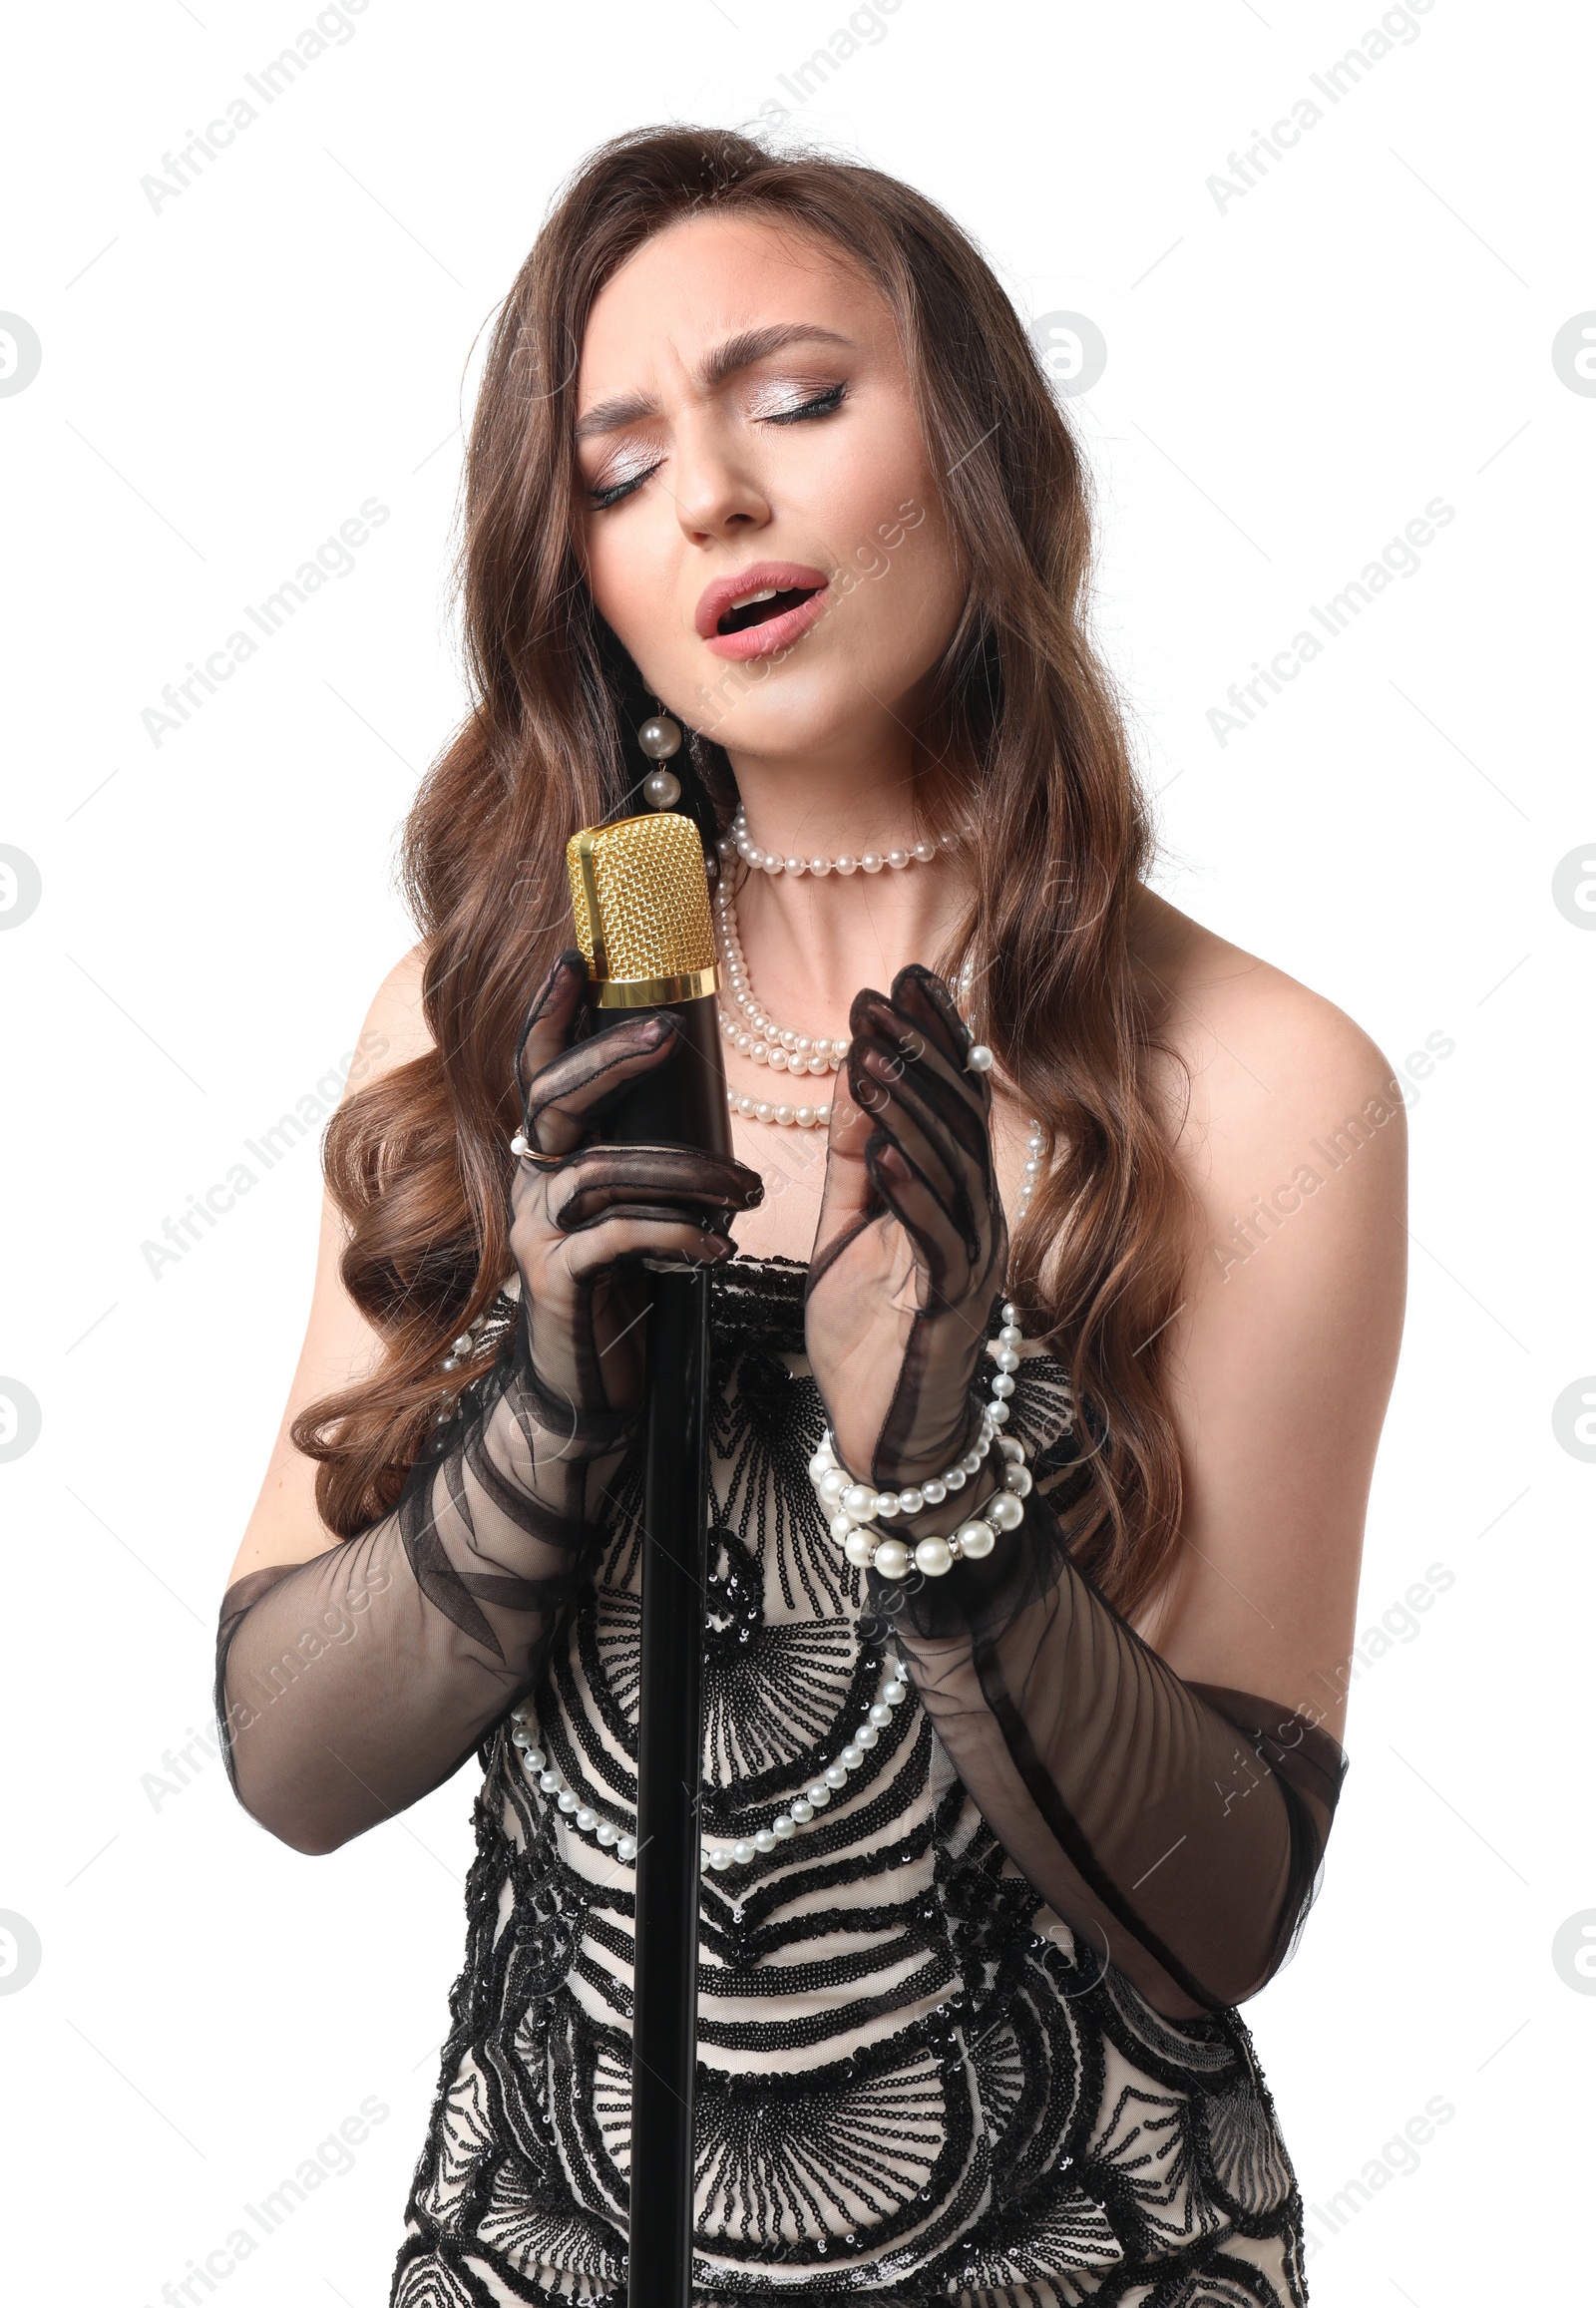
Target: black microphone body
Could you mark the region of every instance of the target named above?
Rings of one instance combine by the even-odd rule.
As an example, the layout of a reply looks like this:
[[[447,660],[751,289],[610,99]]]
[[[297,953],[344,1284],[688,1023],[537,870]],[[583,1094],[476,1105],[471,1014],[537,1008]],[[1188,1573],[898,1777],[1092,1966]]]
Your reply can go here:
[[[623,1010],[595,1010],[594,1031],[598,1034],[623,1017],[628,1022],[652,1013],[665,1013],[680,1023],[676,1049],[664,1064],[627,1084],[603,1110],[599,1127],[604,1140],[624,1144],[679,1144],[731,1158],[733,1147],[720,1051],[716,996],[709,994],[674,1001],[630,1006]]]

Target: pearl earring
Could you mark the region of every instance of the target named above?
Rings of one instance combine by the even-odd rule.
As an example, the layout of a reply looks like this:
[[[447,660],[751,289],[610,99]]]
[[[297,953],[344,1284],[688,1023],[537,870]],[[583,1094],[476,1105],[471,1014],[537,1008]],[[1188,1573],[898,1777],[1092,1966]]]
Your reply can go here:
[[[665,763],[680,749],[683,733],[678,723],[662,710],[644,721],[637,731],[638,744],[646,756],[657,763]],[[658,767],[643,780],[642,792],[650,807],[661,810],[671,809],[680,797],[681,789],[679,779],[668,768]]]

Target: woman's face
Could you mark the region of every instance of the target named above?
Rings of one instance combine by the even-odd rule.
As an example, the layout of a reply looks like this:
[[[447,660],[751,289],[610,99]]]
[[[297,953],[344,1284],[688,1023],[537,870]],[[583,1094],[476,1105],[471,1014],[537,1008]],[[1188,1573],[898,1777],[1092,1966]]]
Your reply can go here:
[[[688,724],[744,756],[857,759],[864,744],[901,752],[965,599],[893,317],[882,295],[831,246],[750,217],[691,219],[650,239],[607,284],[595,302],[584,341],[576,404],[585,551],[594,600],[659,698]]]

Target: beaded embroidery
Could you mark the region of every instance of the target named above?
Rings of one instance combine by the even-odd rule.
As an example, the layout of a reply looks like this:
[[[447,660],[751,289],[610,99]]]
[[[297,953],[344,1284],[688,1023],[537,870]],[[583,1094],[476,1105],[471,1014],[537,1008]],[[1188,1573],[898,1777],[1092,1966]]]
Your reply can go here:
[[[695,2300],[704,2308],[787,2299],[815,2308],[1056,2308],[1094,2298],[1208,2308],[1303,2308],[1301,2201],[1245,2024],[1235,2012],[1172,2023],[1036,1904],[963,1790],[911,1690],[829,1808],[778,1850],[702,1879]],[[483,2308],[483,2303],[625,2302],[632,1874],[527,1773],[507,1717],[484,1741],[465,1963],[453,1990],[437,2095],[409,2200],[389,2308]],[[836,1756],[898,1661],[889,1622],[862,1609],[862,1573],[839,1556],[807,1473],[825,1415],[803,1356],[801,1267],[738,1259],[712,1277],[712,1514],[702,1833],[720,1845],[747,1838]],[[639,1467],[627,1467],[612,1486],[613,1516],[529,1701],[551,1768],[594,1813],[634,1828]],[[1046,1354],[1025,1355],[1010,1402],[1041,1492],[1068,1479],[1077,1448],[1063,1371]]]

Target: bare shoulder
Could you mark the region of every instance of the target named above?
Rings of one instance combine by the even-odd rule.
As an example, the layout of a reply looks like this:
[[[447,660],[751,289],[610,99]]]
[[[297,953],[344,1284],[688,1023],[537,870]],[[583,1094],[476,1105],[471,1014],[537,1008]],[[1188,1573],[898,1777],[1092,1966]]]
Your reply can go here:
[[[1399,1221],[1405,1175],[1405,1114],[1396,1070],[1366,1029],[1328,997],[1199,924],[1151,893],[1145,893],[1135,950],[1153,995],[1168,1056],[1156,1069],[1179,1158],[1195,1195],[1211,1218],[1289,1193],[1298,1172],[1335,1170],[1352,1153],[1370,1150],[1373,1158],[1359,1165],[1361,1187]]]
[[[367,1081],[419,1057],[434,1045],[423,1007],[423,989],[428,948],[422,941],[402,956],[379,984],[364,1019],[358,1045],[362,1078]],[[359,1086],[352,1068],[351,1084]]]
[[[1331,1000],[1152,897],[1138,925],[1136,956],[1157,997],[1167,1052],[1155,1080],[1167,1100],[1171,1141],[1195,1209],[1182,1304],[1170,1326],[1171,1402],[1184,1465],[1183,1540],[1142,1628],[1179,1674],[1285,1700],[1341,1736],[1347,1696],[1335,1670],[1351,1642],[1366,1504],[1400,1345],[1405,1294],[1406,1116],[1396,1072],[1370,1033]]]

